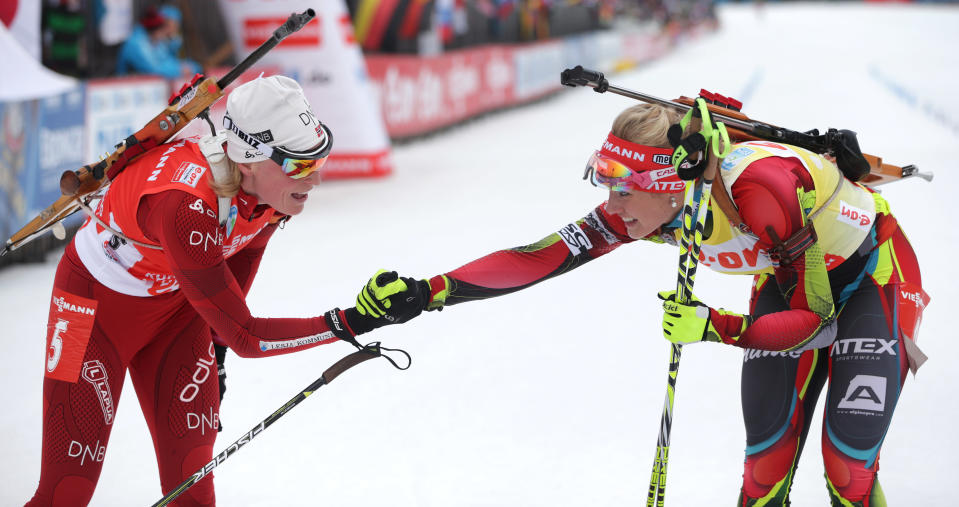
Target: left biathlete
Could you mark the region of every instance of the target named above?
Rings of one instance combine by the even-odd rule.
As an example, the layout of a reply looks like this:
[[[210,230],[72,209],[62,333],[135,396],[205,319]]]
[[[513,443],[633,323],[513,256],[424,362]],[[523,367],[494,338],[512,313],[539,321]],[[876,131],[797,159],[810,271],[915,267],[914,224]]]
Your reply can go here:
[[[828,490],[833,505],[885,506],[876,478],[879,451],[912,358],[922,355],[913,344],[922,310],[927,302],[914,252],[883,197],[847,179],[830,160],[801,148],[767,142],[737,143],[723,162],[716,185],[725,184],[742,220],[737,224],[711,201],[699,262],[720,273],[754,275],[749,315],[707,307],[694,298],[689,304],[676,303],[674,290],[658,294],[664,301],[663,332],[673,343],[720,342],[746,349],[742,377],[742,398],[747,436],[744,480],[738,505],[789,505],[789,491],[819,392],[829,379],[822,443]],[[564,273],[637,239],[675,245],[681,235],[680,213],[685,185],[668,161],[673,151],[665,134],[670,125],[679,123],[679,114],[660,106],[641,104],[621,112],[603,146],[591,158],[586,172],[594,184],[609,188],[609,198],[583,218],[530,245],[498,251],[428,280],[431,296],[424,304],[427,310],[511,293]]]

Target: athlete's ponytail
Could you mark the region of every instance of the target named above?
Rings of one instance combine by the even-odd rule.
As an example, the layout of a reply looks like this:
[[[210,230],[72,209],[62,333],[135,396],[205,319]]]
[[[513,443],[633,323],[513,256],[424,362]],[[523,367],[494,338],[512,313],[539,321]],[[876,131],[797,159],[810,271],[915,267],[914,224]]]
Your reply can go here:
[[[226,197],[231,198],[237,195],[239,192],[242,179],[242,174],[239,169],[237,163],[228,158],[229,168],[230,172],[225,181],[217,182],[211,177],[208,181],[210,186],[214,191],[218,197]]]

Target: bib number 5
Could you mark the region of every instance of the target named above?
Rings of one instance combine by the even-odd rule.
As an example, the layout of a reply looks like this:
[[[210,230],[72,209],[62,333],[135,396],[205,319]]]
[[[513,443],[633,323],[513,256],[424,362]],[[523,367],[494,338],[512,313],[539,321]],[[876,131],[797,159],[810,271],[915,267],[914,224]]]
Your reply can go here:
[[[63,347],[63,341],[60,335],[66,332],[68,327],[68,321],[59,318],[57,323],[56,323],[54,332],[51,338],[49,349],[49,353],[46,366],[48,372],[53,372],[59,363]]]

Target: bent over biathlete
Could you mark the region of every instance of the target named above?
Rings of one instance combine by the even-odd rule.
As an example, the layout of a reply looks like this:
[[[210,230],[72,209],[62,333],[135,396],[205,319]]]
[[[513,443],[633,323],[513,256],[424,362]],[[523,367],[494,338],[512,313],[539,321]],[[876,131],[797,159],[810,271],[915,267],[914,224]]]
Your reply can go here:
[[[720,342],[745,349],[742,376],[742,404],[747,437],[745,464],[739,506],[787,505],[793,477],[819,394],[828,383],[821,445],[828,493],[833,505],[885,506],[877,476],[880,449],[910,366],[916,369],[924,357],[914,343],[923,309],[929,300],[922,287],[917,259],[887,202],[873,190],[845,178],[831,159],[797,147],[763,141],[735,144],[722,162],[715,185],[724,185],[738,213],[738,220],[710,201],[699,262],[721,273],[754,276],[748,315],[708,307],[694,298],[689,304],[677,303],[674,291],[661,292],[664,336],[675,343]],[[658,105],[641,104],[625,110],[615,119],[609,136],[589,160],[586,177],[609,190],[608,200],[580,219],[530,245],[498,251],[429,280],[430,297],[422,303],[429,310],[514,292],[569,271],[636,239],[675,245],[680,237],[682,196],[688,182],[679,179],[670,159],[673,150],[666,136],[671,125],[680,123],[678,113]]]
[[[268,242],[280,223],[302,211],[310,191],[320,182],[318,172],[332,148],[332,132],[317,119],[297,82],[280,75],[257,79],[236,88],[228,97],[225,127],[229,170],[223,179],[211,179],[211,166],[196,139],[179,139],[157,147],[138,158],[115,179],[66,250],[57,268],[49,314],[43,395],[43,435],[41,475],[36,493],[27,505],[87,505],[98,481],[127,370],[130,375],[153,440],[163,492],[169,491],[210,460],[219,422],[219,396],[213,334],[242,357],[261,357],[296,352],[338,340],[356,343],[355,336],[391,322],[359,313],[355,308],[333,309],[313,318],[254,318],[245,301]],[[211,473],[175,501],[178,506],[213,506],[216,501]],[[417,283],[408,288],[402,280],[382,278],[383,286],[373,284],[368,288],[381,300],[420,288]],[[225,216],[220,211],[220,202],[227,204]]]

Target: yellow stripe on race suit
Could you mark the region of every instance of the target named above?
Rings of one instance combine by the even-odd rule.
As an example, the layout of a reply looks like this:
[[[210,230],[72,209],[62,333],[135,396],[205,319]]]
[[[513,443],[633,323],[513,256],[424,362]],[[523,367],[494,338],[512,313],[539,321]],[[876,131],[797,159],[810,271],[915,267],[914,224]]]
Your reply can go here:
[[[814,349],[810,352],[814,355],[813,356],[810,369],[806,373],[806,377],[804,381],[801,389],[798,395],[799,399],[801,400],[805,399],[806,392],[813,377],[813,373],[815,369],[815,365],[818,364],[819,358],[819,353],[820,353],[818,349]]]
[[[872,276],[878,285],[883,286],[888,282],[892,275],[894,270],[898,268],[892,245],[892,241],[887,241],[878,247],[878,258],[875,270],[873,271]]]
[[[830,281],[827,270],[823,268],[823,254],[818,242],[813,244],[803,253],[805,264],[805,274],[802,278],[804,285],[805,298],[810,310],[824,319],[832,317],[835,311]]]
[[[878,248],[878,257],[876,266],[871,275],[876,282],[881,286],[886,285],[891,277],[894,271],[896,271],[900,280],[904,279],[896,255],[891,239],[882,243]],[[888,204],[878,193],[872,193],[876,207],[876,213],[891,215]]]

